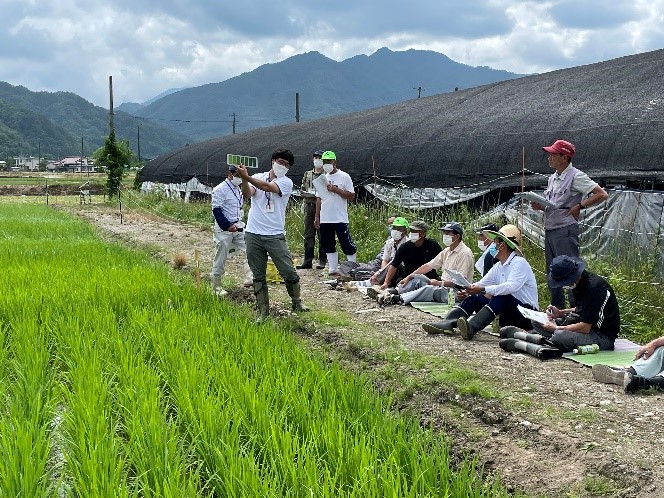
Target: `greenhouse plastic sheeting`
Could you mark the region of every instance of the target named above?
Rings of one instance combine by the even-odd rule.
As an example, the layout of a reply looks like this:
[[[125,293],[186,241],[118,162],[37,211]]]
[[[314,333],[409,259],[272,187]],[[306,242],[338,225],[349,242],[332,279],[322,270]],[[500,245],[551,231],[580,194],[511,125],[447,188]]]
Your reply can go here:
[[[592,254],[607,256],[620,256],[633,261],[649,259],[660,276],[664,276],[664,241],[660,236],[664,220],[664,193],[651,191],[611,190],[607,201],[584,210],[580,221],[581,229],[581,256]],[[503,206],[502,210],[509,221],[522,229],[524,235],[544,249],[543,213],[532,209],[528,203],[523,203],[515,197]]]
[[[443,189],[425,188],[421,189],[394,187],[376,184],[372,185],[371,184],[362,186],[370,193],[381,201],[388,204],[410,209],[423,209],[437,207],[447,206],[463,202],[489,193],[492,189],[462,188],[451,188]]]

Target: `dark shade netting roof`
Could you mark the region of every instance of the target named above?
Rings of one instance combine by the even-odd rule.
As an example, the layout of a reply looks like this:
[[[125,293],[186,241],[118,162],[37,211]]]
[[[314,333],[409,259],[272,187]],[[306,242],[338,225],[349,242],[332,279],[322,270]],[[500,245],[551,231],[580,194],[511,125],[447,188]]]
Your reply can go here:
[[[317,149],[336,151],[339,167],[350,174],[356,184],[373,181],[375,176],[389,184],[404,184],[410,187],[461,187],[494,180],[496,186],[521,185],[522,162],[530,172],[548,174],[547,155],[541,147],[563,138],[576,144],[574,165],[589,173],[592,179],[641,177],[664,178],[664,49],[605,62],[516,79],[466,90],[423,98],[361,112],[312,121],[255,130],[206,141],[160,156],[146,164],[140,174],[140,180],[162,183],[182,183],[196,176],[203,184],[214,185],[226,176],[226,153],[259,157],[259,172],[268,170],[272,151],[280,147],[290,148],[297,158],[290,175],[297,185],[303,172],[311,167],[311,153]]]

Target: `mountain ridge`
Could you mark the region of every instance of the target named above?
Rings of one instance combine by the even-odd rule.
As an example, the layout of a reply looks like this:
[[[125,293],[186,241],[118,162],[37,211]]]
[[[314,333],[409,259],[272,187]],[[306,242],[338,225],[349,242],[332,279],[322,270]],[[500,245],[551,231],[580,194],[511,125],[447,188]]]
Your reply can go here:
[[[36,155],[40,153],[44,157],[56,158],[81,155],[81,139],[83,139],[84,154],[89,155],[95,150],[103,145],[104,137],[108,135],[108,110],[94,105],[72,92],[34,92],[23,86],[15,86],[5,82],[0,82],[0,156],[4,159],[19,155]],[[114,112],[114,123],[118,139],[127,139],[135,152],[138,148],[139,132],[142,156],[146,158],[153,157],[191,142],[191,138],[154,123],[145,123],[133,116],[123,112]]]
[[[383,47],[370,55],[360,54],[338,62],[316,51],[297,54],[278,63],[269,63],[223,81],[184,89],[161,98],[135,111],[135,115],[147,119],[160,119],[163,124],[201,141],[232,133],[233,115],[237,132],[296,121],[295,94],[299,94],[300,120],[305,121],[383,106],[417,97],[418,93],[427,96],[518,78],[522,75],[485,67],[475,67],[456,62],[441,53],[411,49],[397,52]]]

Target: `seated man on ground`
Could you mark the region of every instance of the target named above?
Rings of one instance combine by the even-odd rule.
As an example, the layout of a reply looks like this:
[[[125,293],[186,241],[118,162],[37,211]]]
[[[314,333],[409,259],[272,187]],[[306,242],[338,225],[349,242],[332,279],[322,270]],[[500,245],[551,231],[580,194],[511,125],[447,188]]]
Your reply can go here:
[[[659,338],[655,339],[639,349],[636,353],[634,363],[629,367],[625,369],[618,369],[605,365],[598,364],[593,366],[592,371],[594,379],[599,382],[619,385],[627,392],[654,387],[660,390],[664,390],[664,336]]]
[[[408,237],[409,223],[404,217],[395,217],[392,221],[390,236],[386,241],[381,252],[382,256],[382,260],[380,264],[380,268],[370,277],[369,285],[382,285],[385,280],[390,262],[394,259],[397,249],[409,241]],[[395,278],[399,279],[403,277],[403,264],[397,270]]]
[[[433,302],[448,303],[448,292],[453,292],[454,284],[451,280],[430,279],[424,276],[432,270],[440,269],[443,278],[447,269],[455,270],[462,274],[468,281],[472,281],[474,258],[472,252],[463,242],[463,228],[459,223],[451,222],[440,228],[443,233],[442,241],[446,247],[432,260],[421,266],[401,280],[396,288],[387,290],[376,298],[381,305],[398,304],[407,304],[414,301],[421,302]]]
[[[383,267],[382,264],[386,245],[392,240],[391,233],[393,223],[397,216],[390,216],[387,221],[388,237],[380,252],[371,261],[364,263],[358,263],[354,261],[348,261],[342,262],[339,266],[339,273],[343,276],[350,277],[355,280],[365,280]],[[406,229],[408,225],[406,221]]]
[[[486,230],[485,234],[496,243],[498,261],[482,279],[458,293],[457,297],[463,299],[461,303],[453,307],[442,321],[432,324],[423,324],[423,329],[431,334],[453,333],[455,325],[459,328],[462,337],[466,340],[472,339],[477,332],[488,325],[499,315],[501,326],[514,325],[518,327],[530,327],[530,322],[517,310],[517,304],[537,311],[538,305],[537,284],[531,267],[523,256],[520,248],[521,240],[521,232],[516,226],[509,224],[502,227],[498,232]]]
[[[398,274],[399,268],[403,266],[403,275],[409,275],[426,263],[432,260],[442,250],[439,244],[434,240],[427,237],[428,225],[423,221],[418,220],[411,223],[409,227],[410,231],[408,241],[400,245],[397,249],[393,258],[387,266],[387,272],[383,283],[380,288],[384,290],[390,287],[395,287],[400,279]],[[376,299],[380,292],[373,288],[369,288],[367,293],[371,298]],[[436,271],[432,269],[425,275],[431,279],[438,279]]]
[[[571,290],[574,298],[575,308],[561,310],[551,304],[547,309],[547,315],[551,318],[547,324],[533,324],[535,331],[548,338],[550,343],[564,352],[569,352],[581,345],[597,344],[601,350],[614,350],[614,342],[620,330],[620,316],[618,303],[613,289],[605,279],[586,270],[586,265],[581,259],[563,255],[553,259],[547,279],[550,289],[561,288]]]
[[[483,251],[481,256],[480,256],[475,264],[475,267],[481,276],[484,276],[498,260],[495,257],[497,250],[494,242],[484,234],[486,230],[496,232],[500,229],[494,223],[490,223],[481,227],[476,231],[478,248]]]

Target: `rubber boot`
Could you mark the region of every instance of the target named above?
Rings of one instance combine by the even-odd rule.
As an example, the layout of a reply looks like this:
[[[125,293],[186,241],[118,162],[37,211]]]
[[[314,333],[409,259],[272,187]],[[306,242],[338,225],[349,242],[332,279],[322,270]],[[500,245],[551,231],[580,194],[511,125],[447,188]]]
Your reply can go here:
[[[440,334],[453,335],[455,327],[459,318],[468,316],[465,310],[457,306],[451,308],[443,320],[432,324],[422,324],[422,328],[429,334],[435,335],[436,334]]]
[[[219,275],[220,276],[211,276],[211,285],[214,293],[219,297],[225,296],[228,293],[222,287],[221,282],[221,278],[223,278]]]
[[[338,269],[338,265],[339,257],[337,252],[332,253],[327,253],[328,268],[330,276],[339,276]]]
[[[300,295],[301,291],[300,282],[294,283],[286,283],[287,292],[291,298],[292,302],[292,311],[297,312],[305,312],[310,310],[302,302]]]
[[[518,327],[514,326],[507,326],[500,329],[500,338],[512,338],[524,341],[535,344],[545,344],[546,340],[547,339],[540,335],[541,334],[529,333]]]
[[[519,351],[533,356],[541,360],[547,360],[562,357],[563,352],[557,348],[553,347],[536,344],[513,338],[508,338],[499,340],[499,346],[506,351],[511,352]]]
[[[268,287],[267,282],[253,282],[254,294],[255,295],[258,312],[258,321],[260,322],[266,320],[269,316],[269,300]]]
[[[217,292],[218,290],[222,289],[221,284],[221,276],[219,275],[212,275],[211,278],[211,284],[213,291]]]
[[[479,331],[483,329],[488,325],[492,323],[495,318],[495,314],[488,306],[484,306],[478,313],[468,319],[464,316],[460,317],[457,322],[457,327],[459,328],[461,335],[464,340],[472,340],[475,334]]]
[[[306,248],[305,250],[304,259],[301,264],[296,266],[296,269],[312,269],[313,265],[314,252],[314,248],[313,247],[311,248]]]

